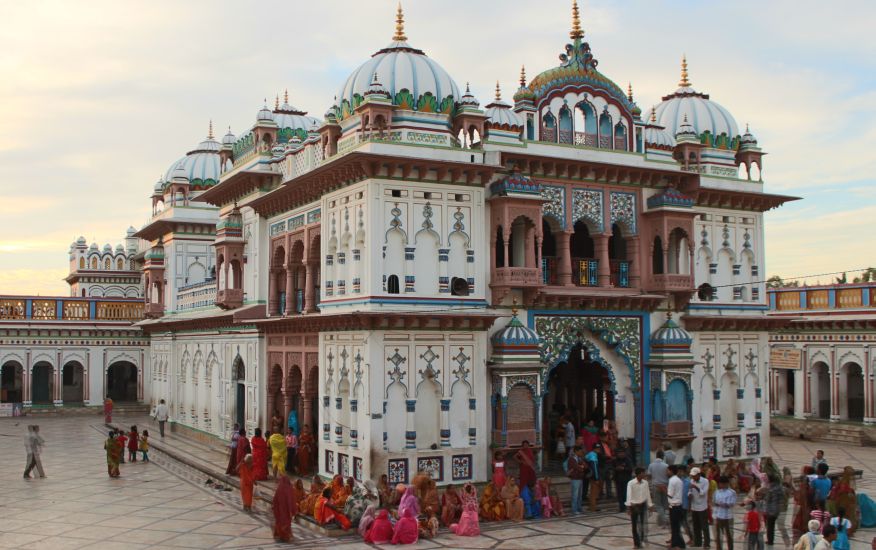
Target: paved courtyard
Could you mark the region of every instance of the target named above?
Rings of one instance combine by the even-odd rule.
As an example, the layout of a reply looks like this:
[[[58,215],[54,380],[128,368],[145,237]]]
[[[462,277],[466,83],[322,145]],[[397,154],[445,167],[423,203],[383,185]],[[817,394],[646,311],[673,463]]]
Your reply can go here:
[[[0,419],[0,454],[3,458],[0,500],[0,548],[114,548],[282,548],[273,542],[267,506],[262,502],[254,515],[241,512],[238,491],[218,491],[204,486],[206,475],[157,451],[150,452],[151,463],[123,464],[121,479],[107,477],[103,448],[105,429],[99,417]],[[460,538],[443,531],[435,541],[422,541],[414,548],[531,549],[576,548],[623,549],[632,547],[626,515],[605,512],[574,517],[516,523],[482,523],[483,535],[476,538]],[[847,464],[866,471],[858,489],[876,495],[876,448],[838,447],[778,438],[770,449],[780,465],[790,465],[795,472],[810,459],[816,448],[825,448],[829,462],[834,468]],[[47,479],[22,480],[24,457],[23,436],[27,422],[38,422],[47,444],[43,456]],[[353,536],[330,540],[295,525],[296,547],[344,549],[373,548]],[[649,526],[650,548],[665,548],[666,529],[657,529],[652,522]],[[876,529],[858,531],[852,548],[868,549]]]

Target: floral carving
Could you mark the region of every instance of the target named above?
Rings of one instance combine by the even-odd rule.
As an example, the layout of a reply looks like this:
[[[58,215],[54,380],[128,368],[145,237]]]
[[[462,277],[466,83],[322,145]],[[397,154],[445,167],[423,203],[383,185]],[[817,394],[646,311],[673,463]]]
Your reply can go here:
[[[582,221],[589,222],[591,228],[597,232],[601,232],[604,230],[603,217],[603,193],[597,190],[583,189],[573,189],[572,194],[572,218],[573,222]]]
[[[610,192],[610,219],[612,224],[618,223],[627,231],[633,235],[637,233],[636,216],[636,197],[634,193],[614,192]]]
[[[541,189],[541,196],[546,202],[543,203],[542,210],[543,216],[553,218],[560,224],[561,228],[565,228],[565,188],[556,186],[548,186],[544,185]]]

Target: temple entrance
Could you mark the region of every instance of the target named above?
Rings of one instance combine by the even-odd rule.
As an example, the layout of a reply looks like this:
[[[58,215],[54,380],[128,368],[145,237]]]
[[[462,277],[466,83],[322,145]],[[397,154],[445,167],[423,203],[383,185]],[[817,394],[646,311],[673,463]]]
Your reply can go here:
[[[783,373],[786,380],[786,387],[785,400],[782,414],[786,414],[792,416],[795,414],[795,403],[796,399],[795,392],[795,379],[796,371],[794,370],[788,369]]]
[[[615,398],[609,373],[601,363],[592,360],[586,348],[579,344],[572,348],[566,361],[561,362],[550,372],[547,384],[547,392],[544,398],[545,424],[542,432],[548,435],[549,449],[552,453],[556,448],[559,420],[562,415],[569,413],[577,435],[582,427],[592,421],[594,425],[601,428],[604,420],[615,420]]]
[[[830,418],[831,402],[830,389],[830,376],[828,364],[821,362],[816,362],[810,369],[810,376],[811,408],[814,415],[819,418],[826,420]]]
[[[84,399],[84,370],[81,364],[75,361],[71,361],[64,365],[62,373],[62,399],[65,404],[73,404],[82,403]]]
[[[23,370],[21,364],[14,361],[9,361],[2,366],[2,372],[0,372],[0,402],[7,403],[23,403],[23,391],[22,376]]]
[[[862,368],[859,364],[853,362],[845,364],[840,370],[839,391],[841,397],[840,402],[840,418],[859,422],[863,422],[864,414],[864,380]]]
[[[245,366],[241,357],[238,355],[235,359],[232,366],[232,372],[236,382],[235,387],[235,409],[233,417],[238,425],[243,429],[246,425],[246,403]]]
[[[36,405],[49,405],[53,403],[52,395],[53,393],[53,366],[46,362],[40,362],[33,366],[32,373],[32,403]]]
[[[131,363],[126,361],[118,361],[109,366],[106,377],[106,395],[110,397],[114,402],[136,402],[137,398],[138,374],[137,367]]]

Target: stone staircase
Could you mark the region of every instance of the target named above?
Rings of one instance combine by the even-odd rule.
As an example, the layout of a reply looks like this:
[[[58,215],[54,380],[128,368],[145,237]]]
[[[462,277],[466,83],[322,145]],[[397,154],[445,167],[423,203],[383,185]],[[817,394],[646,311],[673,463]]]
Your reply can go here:
[[[830,424],[829,428],[822,434],[815,438],[816,440],[858,446],[863,446],[867,444],[867,437],[863,427],[843,424]]]
[[[94,406],[90,406],[82,404],[66,404],[61,406],[47,405],[36,405],[26,409],[26,414],[33,417],[62,415],[66,416],[81,415],[103,415],[103,405]],[[114,406],[113,415],[132,416],[144,416],[150,414],[151,410],[149,404],[135,403],[118,403]]]

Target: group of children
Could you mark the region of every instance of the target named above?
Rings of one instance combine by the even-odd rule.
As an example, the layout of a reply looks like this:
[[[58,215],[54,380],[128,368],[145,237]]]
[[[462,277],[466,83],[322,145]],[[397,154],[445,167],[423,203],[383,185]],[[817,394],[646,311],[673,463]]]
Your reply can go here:
[[[148,452],[149,448],[148,438],[149,434],[148,430],[144,430],[140,434],[136,425],[133,425],[127,434],[122,430],[114,429],[115,438],[120,444],[123,451],[120,457],[120,464],[125,464],[125,455],[124,450],[126,449],[128,453],[128,461],[132,463],[137,461],[137,452],[142,453],[142,462],[149,462]]]

